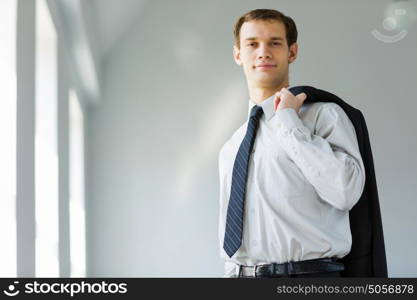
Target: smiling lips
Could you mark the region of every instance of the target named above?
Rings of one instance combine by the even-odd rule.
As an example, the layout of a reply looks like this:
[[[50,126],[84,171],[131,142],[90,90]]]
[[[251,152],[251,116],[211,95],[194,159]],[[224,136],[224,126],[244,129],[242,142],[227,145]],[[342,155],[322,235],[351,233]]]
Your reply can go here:
[[[261,64],[254,67],[257,67],[255,68],[262,69],[269,69],[274,68],[277,66],[273,64]]]

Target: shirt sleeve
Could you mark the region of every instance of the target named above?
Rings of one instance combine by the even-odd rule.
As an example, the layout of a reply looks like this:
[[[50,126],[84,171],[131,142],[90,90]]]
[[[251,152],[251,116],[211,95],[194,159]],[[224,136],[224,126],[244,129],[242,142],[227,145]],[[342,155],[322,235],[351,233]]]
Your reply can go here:
[[[343,109],[335,103],[325,103],[319,108],[315,124],[314,133],[305,125],[294,109],[288,108],[277,111],[278,125],[277,134],[282,147],[302,172],[307,179],[313,186],[321,199],[340,210],[350,210],[361,197],[365,183],[365,169],[360,153],[355,130],[353,125]]]

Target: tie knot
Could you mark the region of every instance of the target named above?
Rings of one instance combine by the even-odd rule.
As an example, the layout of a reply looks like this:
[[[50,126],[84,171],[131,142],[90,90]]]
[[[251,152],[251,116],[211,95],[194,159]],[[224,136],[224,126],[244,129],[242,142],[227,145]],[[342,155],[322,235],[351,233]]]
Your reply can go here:
[[[263,110],[261,106],[255,105],[251,110],[250,117],[253,118],[259,119],[262,115],[263,114]]]

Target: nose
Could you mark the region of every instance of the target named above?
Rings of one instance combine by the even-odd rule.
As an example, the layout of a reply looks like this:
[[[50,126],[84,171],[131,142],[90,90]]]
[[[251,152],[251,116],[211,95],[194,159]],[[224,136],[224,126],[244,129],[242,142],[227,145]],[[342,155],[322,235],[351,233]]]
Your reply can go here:
[[[260,47],[258,49],[258,59],[264,59],[271,58],[271,55],[267,46],[265,45],[260,45]]]

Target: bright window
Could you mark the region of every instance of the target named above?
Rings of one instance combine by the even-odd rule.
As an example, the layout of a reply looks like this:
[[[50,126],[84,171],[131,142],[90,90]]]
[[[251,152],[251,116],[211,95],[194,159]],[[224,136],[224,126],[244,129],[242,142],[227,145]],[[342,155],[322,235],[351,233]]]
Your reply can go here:
[[[36,125],[35,136],[35,169],[36,245],[36,277],[59,277],[58,240],[58,167],[57,142],[57,43],[56,32],[45,0],[36,0],[36,7]]]
[[[1,85],[0,94],[0,198],[0,237],[1,241],[0,254],[0,277],[16,277],[16,188],[16,57],[16,19],[17,5],[16,0],[0,0],[0,38],[1,42],[0,53],[0,81]]]
[[[84,125],[83,114],[79,100],[74,90],[70,90],[69,96],[70,124],[70,247],[71,269],[71,277],[86,277],[85,238],[85,226],[84,181]]]

